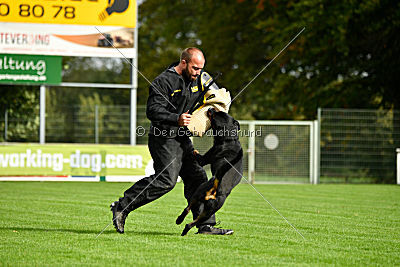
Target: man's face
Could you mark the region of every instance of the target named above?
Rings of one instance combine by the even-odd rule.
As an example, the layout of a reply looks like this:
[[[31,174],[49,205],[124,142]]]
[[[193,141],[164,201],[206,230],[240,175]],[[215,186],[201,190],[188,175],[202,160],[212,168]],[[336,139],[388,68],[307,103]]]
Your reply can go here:
[[[186,67],[183,72],[183,73],[186,78],[190,80],[196,80],[200,73],[204,67],[205,61],[204,57],[200,54],[197,54],[193,55],[190,61],[191,62],[186,62]]]

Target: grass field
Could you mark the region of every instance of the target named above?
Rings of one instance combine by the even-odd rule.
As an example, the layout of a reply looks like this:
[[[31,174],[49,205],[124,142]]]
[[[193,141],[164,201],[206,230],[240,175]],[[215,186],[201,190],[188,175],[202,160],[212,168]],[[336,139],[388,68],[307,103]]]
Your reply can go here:
[[[174,225],[175,220],[185,205],[182,184],[178,184],[174,190],[160,199],[129,214],[124,235],[117,234],[111,224],[96,240],[96,236],[111,220],[111,213],[108,206],[130,186],[126,183],[0,182],[0,265],[115,265],[119,266],[150,265],[196,266],[253,265],[295,265],[396,266],[400,266],[400,186],[389,185],[256,185],[257,189],[306,237],[305,241],[249,185],[241,184],[235,189],[218,215],[222,227],[235,229],[235,234],[231,236],[216,236],[196,235],[194,229],[185,237],[180,236],[183,226]]]

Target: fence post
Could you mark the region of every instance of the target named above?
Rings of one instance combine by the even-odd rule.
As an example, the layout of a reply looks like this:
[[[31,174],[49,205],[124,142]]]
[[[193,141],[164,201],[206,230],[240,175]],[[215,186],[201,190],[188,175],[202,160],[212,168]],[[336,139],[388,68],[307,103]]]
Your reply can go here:
[[[132,60],[132,65],[131,70],[132,68],[131,77],[131,82],[132,86],[131,91],[130,98],[130,145],[136,145],[136,141],[137,113],[136,114],[137,108],[137,99],[138,77],[138,69],[137,71],[138,65],[138,32],[136,29],[134,32],[134,42],[135,52],[134,57]],[[138,16],[137,14],[138,10],[136,7],[136,20],[138,20]]]
[[[320,160],[319,156],[320,144],[320,133],[319,129],[320,129],[319,121],[315,119],[313,127],[314,134],[313,141],[314,141],[313,148],[314,148],[313,155],[313,164],[314,162],[313,169],[313,184],[319,184],[319,176]]]
[[[397,155],[397,184],[400,185],[400,148],[398,148],[396,149]]]
[[[98,123],[99,109],[98,105],[95,105],[95,143],[98,144],[99,142],[99,138]]]
[[[39,136],[39,140],[40,144],[44,144],[45,142],[45,114],[46,106],[45,108],[46,102],[46,87],[45,85],[41,85],[40,88],[40,123]]]
[[[5,118],[5,122],[4,135],[4,140],[6,143],[7,139],[8,123],[8,111],[6,108],[5,112],[5,116],[4,114]]]
[[[314,170],[315,160],[315,140],[314,142],[315,134],[315,125],[316,124],[312,123],[308,126],[310,126],[310,134],[309,143],[310,141],[309,152],[310,157],[309,164],[309,180],[310,184],[314,184],[315,182],[315,168]]]
[[[249,136],[248,155],[248,176],[249,182],[253,184],[255,181],[255,123],[253,122],[249,122]]]
[[[319,107],[317,110],[317,125],[318,123],[317,132],[317,141],[316,139],[317,145],[316,150],[317,152],[317,156],[316,154],[317,160],[317,183],[320,183],[320,175],[321,157],[321,135],[322,117],[322,109]]]

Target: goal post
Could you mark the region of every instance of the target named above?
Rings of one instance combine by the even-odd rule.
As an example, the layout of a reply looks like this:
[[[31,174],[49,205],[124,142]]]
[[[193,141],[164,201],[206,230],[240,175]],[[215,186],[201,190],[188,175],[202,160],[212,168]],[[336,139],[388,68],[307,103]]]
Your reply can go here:
[[[244,156],[243,160],[244,170],[244,178],[251,183],[306,183],[317,184],[319,181],[319,128],[318,121],[255,121],[243,120],[240,124],[239,138],[243,148]],[[193,138],[194,147],[201,153],[204,153],[212,146],[213,140],[212,136],[205,136],[201,138]]]

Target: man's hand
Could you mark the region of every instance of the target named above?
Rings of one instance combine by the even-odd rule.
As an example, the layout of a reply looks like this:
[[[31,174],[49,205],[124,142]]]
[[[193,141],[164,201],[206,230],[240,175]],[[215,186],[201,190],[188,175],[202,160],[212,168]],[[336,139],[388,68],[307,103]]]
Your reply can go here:
[[[188,111],[180,115],[180,116],[178,120],[178,125],[181,126],[188,126],[191,120],[192,115],[188,113],[189,111],[188,109]]]

